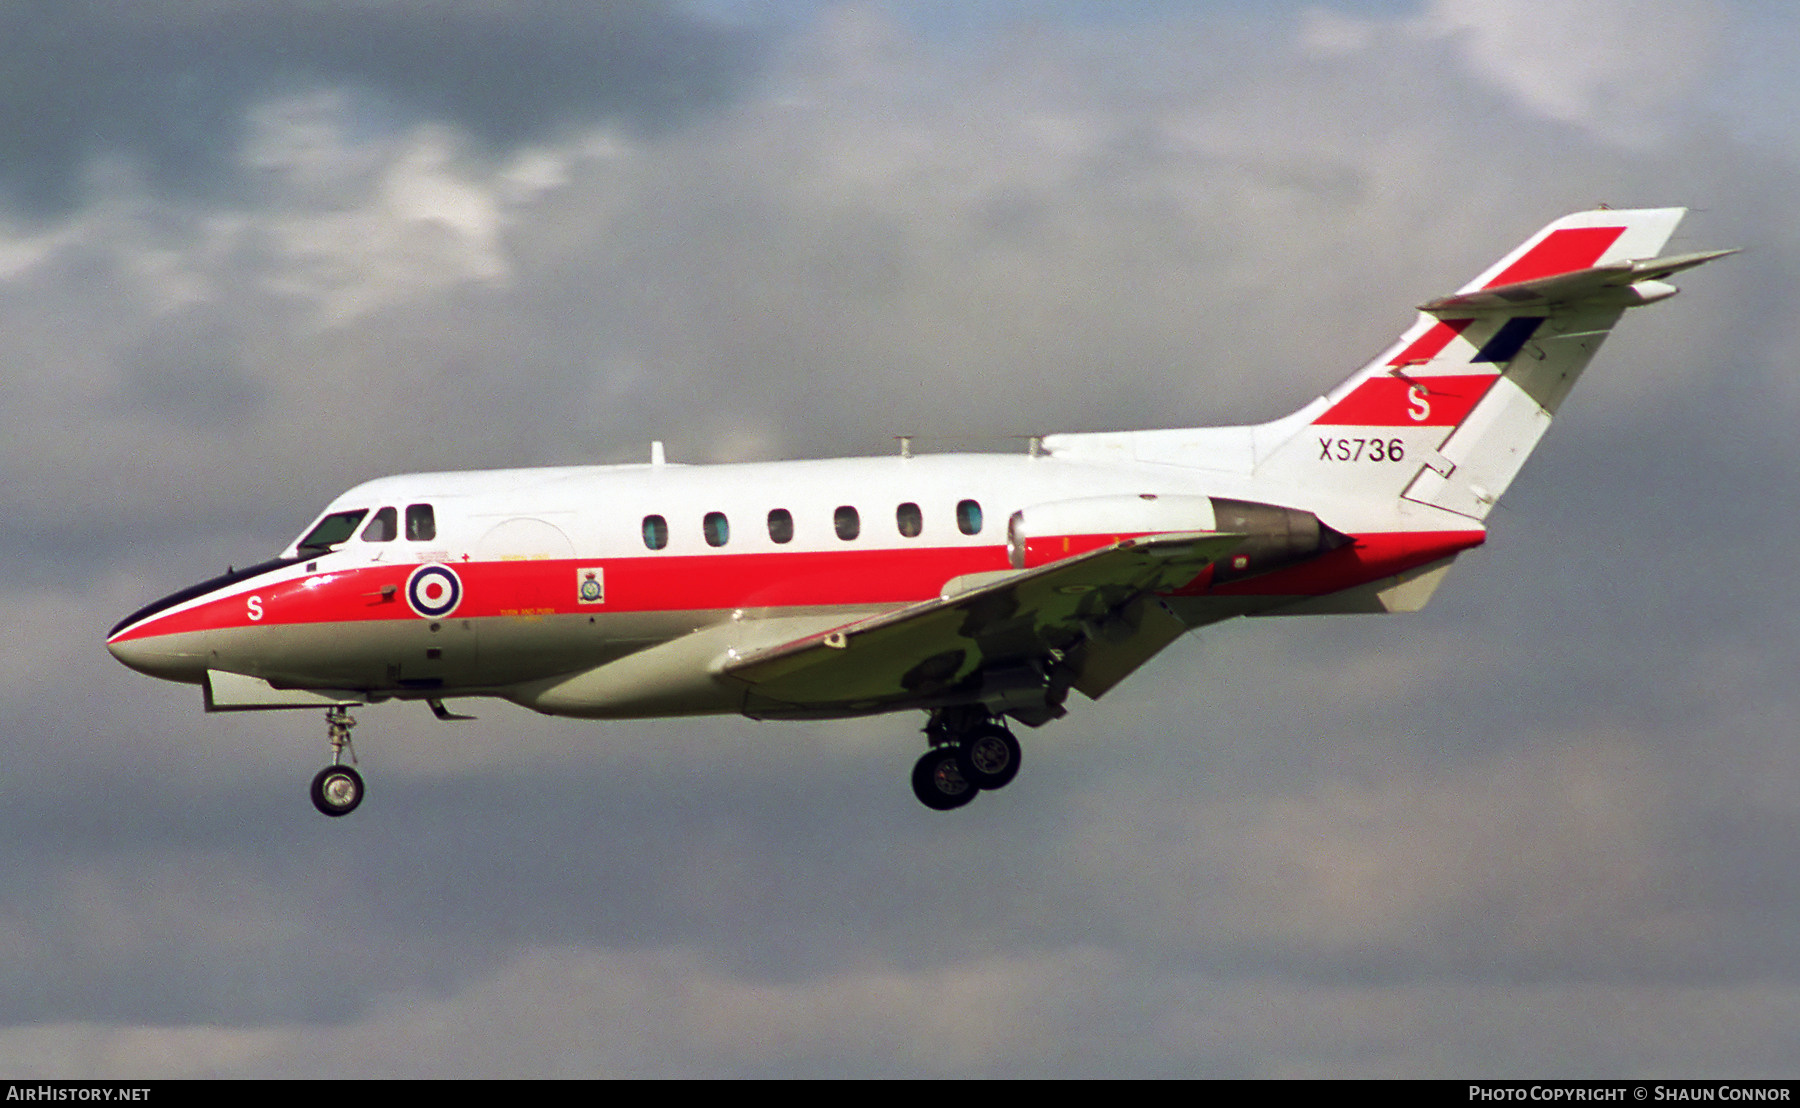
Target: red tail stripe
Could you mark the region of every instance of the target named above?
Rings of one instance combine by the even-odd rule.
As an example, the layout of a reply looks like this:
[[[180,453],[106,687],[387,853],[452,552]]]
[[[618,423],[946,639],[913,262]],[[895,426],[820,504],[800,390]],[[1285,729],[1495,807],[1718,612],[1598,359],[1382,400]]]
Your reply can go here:
[[[1371,378],[1361,383],[1347,396],[1315,420],[1315,425],[1391,427],[1452,426],[1460,424],[1498,378],[1498,374],[1462,374],[1403,377],[1385,376]]]
[[[1626,227],[1565,228],[1555,231],[1545,237],[1534,247],[1484,286],[1490,288],[1524,282],[1589,268],[1624,234]]]
[[[1423,335],[1405,348],[1387,364],[1391,366],[1416,365],[1433,359],[1458,335],[1472,323],[1473,319],[1439,320]]]

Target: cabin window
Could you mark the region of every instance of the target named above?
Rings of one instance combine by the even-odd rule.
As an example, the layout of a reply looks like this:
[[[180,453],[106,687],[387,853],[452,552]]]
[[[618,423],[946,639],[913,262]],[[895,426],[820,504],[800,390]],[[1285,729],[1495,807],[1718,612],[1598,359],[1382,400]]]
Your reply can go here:
[[[706,514],[703,521],[703,529],[706,542],[713,547],[722,547],[729,541],[729,526],[727,518],[724,513],[715,511]]]
[[[307,556],[323,553],[349,539],[355,532],[357,526],[367,513],[366,509],[332,513],[319,522],[297,545],[300,555]]]
[[[429,504],[414,504],[407,507],[405,518],[405,534],[408,541],[430,541],[436,538],[436,531],[433,507]]]
[[[376,512],[361,534],[362,542],[392,542],[397,536],[397,513],[393,507],[385,507]]]
[[[788,510],[779,508],[769,511],[767,521],[769,535],[772,541],[778,544],[784,544],[790,542],[794,536],[794,526],[791,514]]]
[[[976,535],[981,531],[983,524],[982,509],[978,502],[972,499],[966,499],[959,502],[956,509],[956,517],[959,530],[966,535]]]
[[[918,537],[922,532],[922,512],[916,503],[907,502],[899,505],[896,512],[897,527],[901,536],[908,538]]]
[[[860,532],[860,522],[857,510],[852,506],[839,506],[834,513],[834,527],[839,540],[848,541],[856,539]]]
[[[654,514],[644,517],[642,525],[643,540],[647,548],[653,550],[661,550],[667,545],[669,534],[667,522],[663,516]]]

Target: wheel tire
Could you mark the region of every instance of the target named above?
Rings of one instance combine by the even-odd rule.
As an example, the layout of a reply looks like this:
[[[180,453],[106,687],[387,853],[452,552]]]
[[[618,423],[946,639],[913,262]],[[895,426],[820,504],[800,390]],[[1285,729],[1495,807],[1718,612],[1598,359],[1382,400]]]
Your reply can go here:
[[[1017,740],[1008,730],[996,724],[987,724],[970,731],[957,747],[958,766],[964,779],[982,790],[998,790],[1012,781],[1020,769],[1021,747]]]
[[[341,817],[355,810],[363,799],[365,786],[360,774],[350,766],[329,766],[319,772],[312,781],[310,795],[313,803],[319,812],[329,817]]]
[[[964,778],[959,767],[956,750],[946,747],[938,747],[929,751],[917,761],[912,772],[912,784],[916,797],[927,807],[941,812],[961,807],[974,799],[979,790]]]

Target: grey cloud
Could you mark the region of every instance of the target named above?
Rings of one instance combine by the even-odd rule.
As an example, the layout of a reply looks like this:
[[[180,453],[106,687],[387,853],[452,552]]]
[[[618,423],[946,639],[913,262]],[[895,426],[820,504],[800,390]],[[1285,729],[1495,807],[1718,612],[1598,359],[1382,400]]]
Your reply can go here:
[[[359,132],[360,91],[265,101],[251,127],[267,187],[231,205],[159,200],[123,174],[42,237],[0,240],[6,493],[0,618],[25,632],[0,641],[0,730],[11,742],[0,802],[15,832],[0,859],[0,1068],[68,1073],[427,1074],[1393,1074],[1791,1071],[1797,1022],[1794,773],[1793,612],[1778,598],[1795,542],[1791,286],[1790,165],[1698,130],[1625,151],[1515,106],[1427,44],[1398,82],[1386,57],[1297,58],[1283,36],[1216,27],[1204,14],[1190,27],[1026,35],[987,67],[911,44],[862,69],[825,21],[739,109],[684,129],[539,138],[530,166],[469,155],[467,120]],[[903,777],[921,742],[912,718],[767,726],[734,720],[571,725],[485,702],[456,726],[395,704],[359,713],[370,801],[351,821],[320,821],[302,795],[326,748],[315,713],[203,717],[196,694],[123,672],[98,647],[103,628],[143,601],[285,542],[323,500],[358,479],[417,468],[639,458],[655,436],[681,460],[885,450],[902,430],[1000,432],[1268,418],[1329,386],[1407,323],[1410,304],[1453,286],[1549,217],[1600,199],[1698,204],[1682,248],[1755,247],[1682,279],[1684,296],[1635,314],[1603,353],[1471,554],[1417,617],[1236,623],[1187,638],[1112,695],[1027,738],[1025,775],[948,820],[918,810]]]
[[[192,309],[159,319],[118,355],[127,378],[119,401],[130,408],[154,413],[195,428],[227,421],[257,418],[270,392],[246,372],[242,338],[234,321],[210,310]]]
[[[89,159],[117,154],[132,158],[158,184],[204,195],[237,191],[234,162],[247,105],[264,96],[322,86],[347,87],[360,97],[369,127],[420,119],[448,119],[489,145],[504,147],[567,125],[613,119],[654,134],[732,98],[758,68],[763,45],[754,34],[689,17],[679,6],[650,0],[486,2],[479,0],[148,0],[115,0],[49,5],[17,1],[0,9],[0,185],[37,212],[63,212],[81,201],[81,176]]]

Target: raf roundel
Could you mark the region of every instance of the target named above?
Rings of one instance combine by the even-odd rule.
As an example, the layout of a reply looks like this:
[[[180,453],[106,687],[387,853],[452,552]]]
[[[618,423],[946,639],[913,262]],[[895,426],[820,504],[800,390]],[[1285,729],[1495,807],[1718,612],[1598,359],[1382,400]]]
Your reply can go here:
[[[407,581],[406,594],[409,605],[420,617],[439,618],[447,616],[457,608],[462,595],[462,588],[459,578],[450,567],[439,564],[428,564],[415,569]]]

